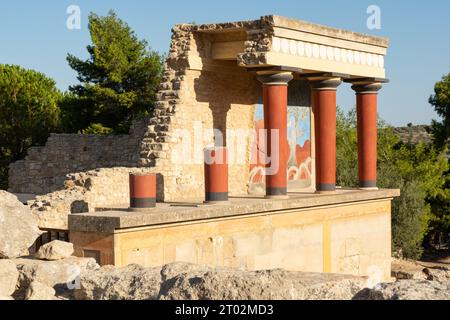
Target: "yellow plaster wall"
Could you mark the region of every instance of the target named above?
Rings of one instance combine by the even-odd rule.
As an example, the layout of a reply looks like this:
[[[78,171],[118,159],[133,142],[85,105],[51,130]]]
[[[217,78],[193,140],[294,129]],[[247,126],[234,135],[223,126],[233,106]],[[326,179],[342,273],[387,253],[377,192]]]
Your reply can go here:
[[[121,267],[134,262],[149,267],[154,267],[177,261],[188,262],[213,266],[234,267],[255,270],[281,268],[292,271],[325,272],[359,275],[377,275],[385,280],[390,278],[391,237],[390,214],[390,199],[307,209],[222,219],[128,230],[117,230],[114,236],[114,264]],[[78,253],[83,251],[79,248],[80,244],[92,248],[96,245],[81,240],[87,234],[79,234],[73,239]],[[113,249],[99,246],[99,250],[111,251]]]

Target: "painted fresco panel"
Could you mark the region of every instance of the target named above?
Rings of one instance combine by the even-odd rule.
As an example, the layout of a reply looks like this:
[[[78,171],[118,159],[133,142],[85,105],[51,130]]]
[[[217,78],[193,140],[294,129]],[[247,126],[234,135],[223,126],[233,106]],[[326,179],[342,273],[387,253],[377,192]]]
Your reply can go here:
[[[288,109],[288,130],[287,134],[289,147],[288,166],[289,190],[306,189],[312,187],[312,173],[311,142],[311,114],[310,91],[306,82],[296,80],[291,82],[289,86]],[[250,193],[264,193],[265,189],[264,168],[265,146],[262,137],[259,132],[264,129],[264,122],[262,98],[260,95],[259,103],[256,106],[254,120],[256,133],[252,145],[249,185]]]

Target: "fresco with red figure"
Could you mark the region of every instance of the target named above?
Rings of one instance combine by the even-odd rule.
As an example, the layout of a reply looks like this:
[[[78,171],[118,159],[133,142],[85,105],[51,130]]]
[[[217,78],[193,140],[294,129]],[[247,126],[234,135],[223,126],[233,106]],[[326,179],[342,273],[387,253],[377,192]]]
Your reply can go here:
[[[309,88],[305,87],[302,82],[295,82],[289,85],[288,122],[288,148],[289,152],[288,159],[288,169],[286,173],[289,180],[289,190],[297,189],[310,188],[312,184],[311,132],[311,109],[309,106]],[[265,179],[264,175],[266,146],[265,145],[265,139],[263,107],[262,103],[256,105],[254,124],[255,133],[251,151],[250,172],[250,178],[249,185],[250,193],[263,193],[265,189]]]

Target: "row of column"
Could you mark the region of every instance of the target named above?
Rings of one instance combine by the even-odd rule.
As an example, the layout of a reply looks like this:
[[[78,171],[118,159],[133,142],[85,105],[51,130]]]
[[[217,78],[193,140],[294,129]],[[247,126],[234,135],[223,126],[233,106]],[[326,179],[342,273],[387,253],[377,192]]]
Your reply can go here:
[[[287,119],[288,83],[294,78],[291,72],[279,72],[277,73],[258,73],[258,79],[263,85],[264,120],[267,133],[267,158],[266,165],[268,169],[266,173],[266,191],[267,197],[272,198],[286,197],[288,180],[287,173],[288,146],[287,139]],[[338,87],[342,82],[340,78],[310,78],[312,104],[314,119],[316,189],[318,193],[336,192],[336,92]],[[381,82],[355,81],[351,87],[356,93],[357,115],[359,185],[363,189],[377,189],[377,94],[381,87]]]

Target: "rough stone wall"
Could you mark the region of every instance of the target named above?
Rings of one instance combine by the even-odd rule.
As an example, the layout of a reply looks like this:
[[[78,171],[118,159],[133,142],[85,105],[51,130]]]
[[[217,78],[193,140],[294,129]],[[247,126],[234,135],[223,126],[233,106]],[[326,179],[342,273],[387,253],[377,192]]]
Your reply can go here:
[[[45,195],[39,196],[34,200],[28,202],[33,214],[38,218],[40,228],[68,230],[67,215],[72,214],[88,212],[93,212],[106,208],[112,208],[116,207],[125,208],[129,205],[129,187],[128,178],[130,173],[140,173],[149,172],[150,168],[136,168],[117,167],[113,168],[106,168],[68,175],[64,189]],[[158,189],[158,198],[162,199],[162,190]]]
[[[11,164],[10,169],[9,190],[18,193],[28,193],[40,195],[63,189],[67,174],[105,167],[127,166],[134,167],[138,165],[138,152],[140,137],[136,130],[139,125],[138,121],[128,135],[115,135],[107,136],[72,134],[52,134],[44,146],[30,148],[25,159]]]
[[[225,62],[211,61],[210,56],[212,35],[196,32],[206,29],[235,28],[244,27],[253,29],[261,26],[259,22],[240,22],[233,24],[193,26],[189,25],[176,25],[172,32],[172,42],[156,106],[154,117],[150,119],[148,129],[141,143],[140,166],[154,166],[154,171],[164,175],[164,197],[166,201],[176,201],[202,198],[204,194],[203,163],[203,147],[214,145],[213,128],[233,132],[237,129],[253,129],[254,106],[257,102],[258,83],[255,77],[237,66],[235,61]],[[230,189],[232,194],[247,194],[248,163],[237,165],[230,165]],[[200,127],[211,135],[199,144],[190,146],[190,161],[178,153],[186,147],[186,138],[179,135],[183,130],[192,141]],[[247,141],[246,160],[250,159],[250,137],[246,136]]]
[[[252,21],[198,26],[188,25],[178,25],[173,28],[171,45],[153,116],[135,123],[129,135],[103,137],[88,135],[52,135],[45,146],[31,148],[26,158],[11,165],[9,191],[19,193],[45,194],[63,188],[66,175],[98,168],[122,167],[150,167],[155,172],[164,174],[165,200],[182,200],[190,198],[199,198],[203,196],[203,169],[201,164],[172,163],[173,157],[171,150],[178,150],[180,143],[185,143],[173,132],[179,129],[192,129],[195,122],[201,122],[204,129],[211,129],[215,126],[222,130],[226,128],[251,128],[257,87],[255,78],[237,67],[236,61],[215,63],[209,59],[212,38],[209,34],[198,32],[208,30],[245,28],[253,42],[248,42],[249,46],[255,47],[254,38],[261,39],[261,35],[254,36],[264,21]],[[239,173],[242,166],[230,168],[231,183],[229,188],[235,193],[240,194],[246,191],[246,177]],[[206,140],[203,145],[196,147],[194,158],[203,157],[202,148],[213,143]]]
[[[254,52],[258,45],[268,42],[264,38],[267,33],[256,31],[267,23],[262,20],[211,25],[178,25],[173,28],[171,45],[153,115],[148,118],[135,122],[129,135],[100,137],[87,135],[52,135],[45,146],[32,148],[25,159],[10,165],[10,192],[44,195],[29,204],[37,214],[45,211],[48,218],[42,220],[41,227],[65,229],[67,214],[93,210],[98,207],[122,204],[128,202],[128,173],[138,168],[160,174],[159,185],[159,199],[167,201],[183,201],[204,198],[203,147],[214,145],[213,128],[230,130],[227,142],[231,148],[237,139],[244,140],[244,163],[230,165],[230,190],[233,195],[246,194],[248,190],[248,161],[250,157],[250,135],[235,137],[236,131],[253,129],[254,106],[257,102],[259,86],[255,76],[238,67],[236,61],[215,61],[211,59],[211,41],[215,36],[205,30],[223,29],[242,30],[237,33],[252,40],[245,45],[253,48],[248,50]],[[191,158],[187,163],[180,152],[186,147],[186,137],[179,133],[183,131],[194,140],[196,126],[207,132],[205,140],[189,146]]]

